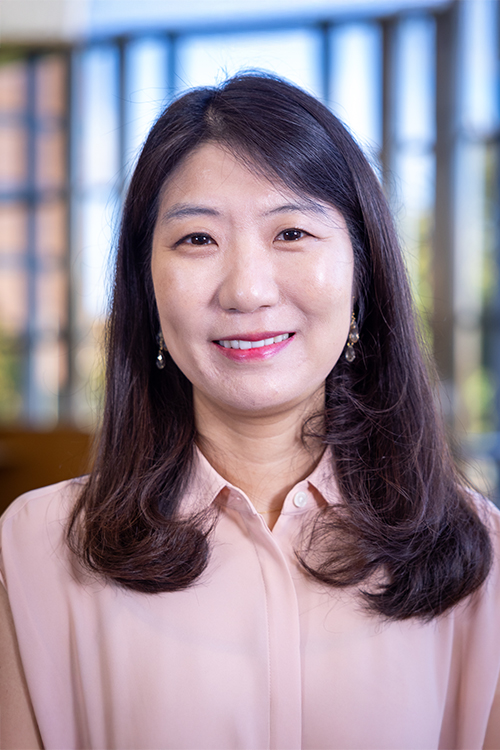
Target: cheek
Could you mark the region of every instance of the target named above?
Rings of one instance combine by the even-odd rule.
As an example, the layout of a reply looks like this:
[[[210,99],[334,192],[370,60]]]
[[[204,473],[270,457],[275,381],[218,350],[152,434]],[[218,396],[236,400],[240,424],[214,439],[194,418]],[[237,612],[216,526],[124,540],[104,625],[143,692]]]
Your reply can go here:
[[[309,268],[302,269],[295,276],[293,281],[296,297],[305,313],[315,314],[325,319],[325,322],[333,320],[340,324],[345,319],[347,329],[352,303],[353,281],[353,262],[349,261],[332,263],[331,258],[327,257],[320,263],[316,263]]]
[[[161,264],[153,260],[152,267],[153,285],[164,336],[171,332],[181,333],[194,324],[192,319],[199,318],[200,313],[199,309],[201,300],[201,285],[193,279],[193,275],[173,264]]]
[[[192,288],[189,294],[179,294],[179,288],[173,287],[170,289],[166,288],[156,295],[157,303],[162,329],[167,344],[167,339],[173,336],[182,338],[190,334],[196,327],[200,319],[200,314],[196,308],[196,299],[192,299],[193,295]]]

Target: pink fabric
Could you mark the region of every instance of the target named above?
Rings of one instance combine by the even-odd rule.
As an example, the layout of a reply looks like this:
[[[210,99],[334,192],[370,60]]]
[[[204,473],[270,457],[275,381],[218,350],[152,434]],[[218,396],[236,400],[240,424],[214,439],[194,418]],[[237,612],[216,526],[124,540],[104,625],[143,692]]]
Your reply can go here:
[[[455,609],[451,614],[426,624],[417,621],[389,623],[362,613],[353,591],[330,590],[307,579],[295,561],[293,549],[305,517],[324,502],[336,502],[335,484],[324,459],[312,475],[290,491],[276,526],[271,533],[242,492],[223,481],[200,454],[195,480],[185,504],[191,508],[218,500],[222,506],[209,567],[197,585],[183,592],[148,595],[130,592],[85,576],[75,565],[63,541],[65,519],[79,485],[77,480],[34,491],[18,499],[2,517],[0,570],[9,595],[28,685],[45,748],[81,748],[229,750],[359,748],[374,749],[481,748],[500,667],[500,585],[498,563],[479,596]],[[498,558],[500,515],[492,506],[489,511]]]

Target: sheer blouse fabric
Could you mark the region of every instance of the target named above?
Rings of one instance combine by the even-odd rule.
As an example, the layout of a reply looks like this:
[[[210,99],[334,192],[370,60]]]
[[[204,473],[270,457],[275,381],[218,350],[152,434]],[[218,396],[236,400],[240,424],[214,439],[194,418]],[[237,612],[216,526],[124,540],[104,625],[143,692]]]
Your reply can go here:
[[[272,533],[243,493],[220,477],[201,454],[197,454],[195,475],[182,505],[189,511],[217,502],[220,507],[208,569],[194,586],[185,591],[150,595],[132,592],[90,577],[73,559],[64,542],[65,524],[80,481],[66,482],[28,493],[13,503],[1,519],[0,576],[8,594],[29,692],[45,748],[201,750],[304,750],[482,748],[500,669],[500,514],[492,505],[487,508],[497,557],[494,569],[479,594],[433,622],[387,622],[363,612],[355,590],[333,590],[310,580],[299,567],[294,553],[304,524],[324,504],[340,501],[327,459],[290,491]]]

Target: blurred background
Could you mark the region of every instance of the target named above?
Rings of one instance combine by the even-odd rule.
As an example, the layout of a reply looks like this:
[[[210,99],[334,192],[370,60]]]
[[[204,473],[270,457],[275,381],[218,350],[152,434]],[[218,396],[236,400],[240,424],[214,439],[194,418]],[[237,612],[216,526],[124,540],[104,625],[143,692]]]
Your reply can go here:
[[[498,499],[500,464],[500,231],[499,211],[500,17],[498,0],[176,0],[0,0],[0,509],[22,491],[84,472],[92,434],[98,423],[103,381],[102,345],[115,240],[123,197],[139,150],[151,124],[171,98],[193,86],[216,84],[241,69],[274,71],[320,98],[347,124],[377,171],[394,211],[426,339],[439,367],[441,402],[459,460],[478,487]]]

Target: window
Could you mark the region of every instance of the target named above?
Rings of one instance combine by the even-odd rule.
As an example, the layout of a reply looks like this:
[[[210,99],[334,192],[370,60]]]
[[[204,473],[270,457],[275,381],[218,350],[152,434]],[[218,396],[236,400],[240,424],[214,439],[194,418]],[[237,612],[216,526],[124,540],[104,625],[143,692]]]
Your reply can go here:
[[[65,55],[49,53],[1,60],[0,68],[0,413],[3,421],[25,421],[35,425],[53,422],[64,408],[62,404],[68,379],[69,355],[69,290],[68,271],[69,261],[68,160],[67,59]]]

